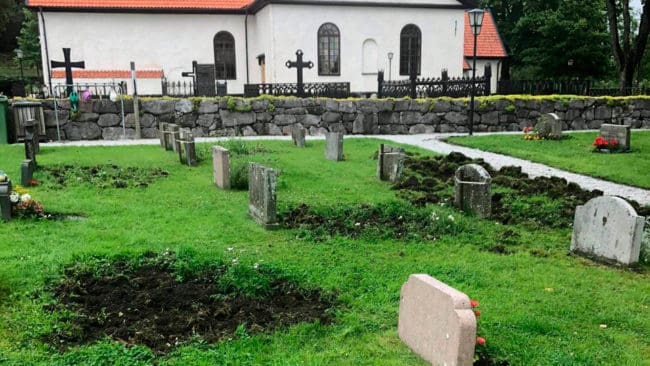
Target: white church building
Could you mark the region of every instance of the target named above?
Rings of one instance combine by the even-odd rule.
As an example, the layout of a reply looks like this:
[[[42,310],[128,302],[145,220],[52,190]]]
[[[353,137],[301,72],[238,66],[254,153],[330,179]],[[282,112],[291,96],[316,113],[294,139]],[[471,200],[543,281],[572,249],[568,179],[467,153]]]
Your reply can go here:
[[[72,69],[75,83],[105,83],[125,81],[130,84],[130,63],[135,62],[139,94],[157,95],[162,93],[161,80],[189,80],[181,74],[192,70],[192,61],[214,66],[214,78],[219,82],[227,82],[228,94],[243,94],[245,84],[296,82],[296,69],[285,66],[287,60],[295,61],[298,48],[304,52],[304,60],[313,62],[313,68],[304,70],[304,82],[349,82],[353,93],[377,92],[377,70],[384,70],[385,79],[407,79],[410,71],[410,58],[416,60],[419,75],[423,77],[439,77],[445,68],[450,77],[463,76],[471,62],[471,53],[467,54],[467,40],[466,11],[474,6],[473,1],[443,0],[108,0],[27,0],[27,5],[38,13],[45,85],[65,84],[64,69],[50,67],[52,60],[63,61],[63,48],[71,48],[71,61],[85,61],[85,69]],[[493,84],[500,75],[499,65],[508,55],[488,12],[482,33],[479,37],[479,64],[492,63]],[[477,67],[477,75],[482,75],[483,67]]]

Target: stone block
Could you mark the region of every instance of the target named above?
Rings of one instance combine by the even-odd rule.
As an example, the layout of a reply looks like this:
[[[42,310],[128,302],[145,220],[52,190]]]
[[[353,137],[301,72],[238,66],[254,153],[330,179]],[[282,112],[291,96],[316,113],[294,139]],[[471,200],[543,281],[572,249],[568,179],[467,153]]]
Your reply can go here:
[[[300,126],[293,126],[291,129],[291,135],[293,144],[298,147],[305,147],[305,136],[306,132],[304,128]]]
[[[455,174],[455,205],[462,211],[473,213],[482,218],[490,217],[491,213],[491,177],[487,171],[481,166],[477,164],[469,164],[459,167]]]
[[[123,129],[122,127],[107,127],[102,129],[102,139],[107,140],[111,140],[132,139],[136,139],[136,133],[135,129],[131,128],[127,128]]]
[[[121,117],[116,114],[110,113],[108,114],[103,114],[98,118],[98,122],[97,122],[100,127],[111,127],[119,125],[121,122]],[[131,113],[129,116],[133,116]]]
[[[378,156],[377,175],[378,179],[382,181],[388,181],[395,184],[402,176],[406,155],[404,149],[382,144],[381,143]]]
[[[409,128],[409,134],[428,134],[435,133],[435,127],[430,125],[420,124],[418,124]]]
[[[305,114],[307,115],[302,115],[296,116],[296,122],[301,124],[304,126],[316,126],[320,123],[321,119],[321,115],[309,114]]]
[[[326,133],[326,149],[325,153],[326,159],[334,161],[339,161],[343,160],[343,133],[337,132]]]
[[[111,113],[119,114],[121,110],[121,106],[119,102],[114,102],[110,100],[106,99],[100,100],[92,100],[92,112],[100,114]]]
[[[193,106],[193,102],[188,99],[183,99],[176,101],[176,102],[174,106],[175,111],[179,112],[180,113],[188,113],[192,112]]]
[[[472,366],[476,339],[476,318],[467,295],[426,274],[412,274],[401,289],[398,326],[398,333],[401,340],[416,353],[425,360],[433,365],[441,365]]]
[[[31,183],[33,179],[33,175],[35,168],[33,161],[30,159],[26,159],[22,161],[21,166],[21,184],[23,187],[27,187],[31,186]]]
[[[631,146],[630,140],[631,136],[631,126],[622,125],[606,124],[602,124],[600,127],[600,136],[609,141],[615,138],[620,150],[629,150]]]
[[[249,214],[254,220],[267,229],[277,228],[276,195],[277,175],[275,171],[262,165],[254,163],[249,163]]]
[[[65,127],[65,131],[66,135],[69,140],[92,140],[99,139],[102,135],[102,130],[96,123],[92,122],[70,122]]]
[[[200,102],[199,107],[199,113],[201,114],[216,113],[219,111],[219,101],[215,100],[204,100]]]
[[[12,182],[8,179],[6,175],[2,176],[4,181],[0,182],[0,219],[4,221],[10,221],[12,217],[12,204],[10,199],[10,195],[12,191]]]
[[[221,109],[219,113],[224,127],[233,127],[253,124],[255,122],[255,118],[254,113],[231,112],[227,110]]]
[[[175,108],[175,102],[172,100],[167,100],[159,99],[157,100],[153,100],[141,101],[142,109],[145,113],[148,113],[156,115],[169,114],[174,112]]]
[[[571,246],[571,251],[592,257],[620,263],[626,265],[630,265],[638,262],[645,218],[638,215],[632,206],[621,198],[612,196],[600,196],[592,199],[582,206],[578,206],[575,213]]]

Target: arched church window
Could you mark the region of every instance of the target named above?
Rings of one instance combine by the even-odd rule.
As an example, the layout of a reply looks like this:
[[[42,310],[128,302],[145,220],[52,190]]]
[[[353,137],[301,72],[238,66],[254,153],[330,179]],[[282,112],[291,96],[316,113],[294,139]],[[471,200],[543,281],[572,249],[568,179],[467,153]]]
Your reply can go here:
[[[332,23],[325,23],[318,29],[318,69],[319,75],[340,75],[340,33],[338,28]]]
[[[376,74],[378,71],[378,49],[376,41],[372,39],[368,39],[363,42],[362,57],[362,72],[365,74]]]
[[[225,80],[231,80],[236,79],[236,65],[235,44],[235,40],[231,33],[225,31],[221,31],[216,34],[213,41],[214,45],[215,73],[216,79]]]
[[[421,32],[419,28],[413,24],[409,24],[402,29],[400,37],[400,75],[410,75],[411,69],[415,69],[416,74],[420,75],[421,59]]]

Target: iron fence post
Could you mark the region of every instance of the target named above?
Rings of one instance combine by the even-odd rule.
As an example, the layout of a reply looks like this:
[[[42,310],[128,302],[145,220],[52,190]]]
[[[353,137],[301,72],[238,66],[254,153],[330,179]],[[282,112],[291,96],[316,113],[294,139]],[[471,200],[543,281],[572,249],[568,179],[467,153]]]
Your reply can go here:
[[[379,70],[378,73],[377,82],[378,80],[378,86],[377,97],[382,99],[383,95],[382,91],[384,79],[384,72],[383,70]]]

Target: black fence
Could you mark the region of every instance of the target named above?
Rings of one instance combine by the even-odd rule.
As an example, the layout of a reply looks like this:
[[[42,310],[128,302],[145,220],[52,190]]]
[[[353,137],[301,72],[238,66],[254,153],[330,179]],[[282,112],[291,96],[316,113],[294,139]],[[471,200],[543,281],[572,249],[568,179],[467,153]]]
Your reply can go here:
[[[446,70],[443,70],[440,78],[418,78],[413,75],[407,80],[388,81],[384,80],[384,75],[383,71],[379,71],[378,76],[378,98],[383,98],[392,97],[396,98],[407,97],[415,98],[440,97],[466,97],[471,95],[472,89],[472,77],[449,78]],[[475,95],[490,95],[491,69],[486,67],[484,76],[475,78]]]
[[[649,89],[642,87],[615,88],[607,88],[593,87],[589,89],[589,96],[623,96],[644,95],[648,95]]]
[[[350,82],[340,82],[338,83],[332,82],[330,83],[306,83],[302,84],[302,91],[297,83],[283,83],[261,84],[246,84],[244,87],[244,97],[256,97],[262,95],[287,96],[312,97],[348,98],[350,95]]]
[[[592,85],[592,81],[588,80],[501,80],[498,83],[497,93],[502,95],[515,94],[540,95],[560,94],[585,95],[589,95]]]
[[[71,85],[61,84],[53,85],[52,92],[58,98],[68,98],[70,89],[76,92],[80,98],[101,99],[110,98],[111,94],[116,95],[127,95],[127,83],[123,81],[118,83],[75,83]]]
[[[162,90],[162,95],[165,96],[182,97],[186,97],[195,96],[195,89],[193,81],[169,81],[164,77],[161,82]]]

